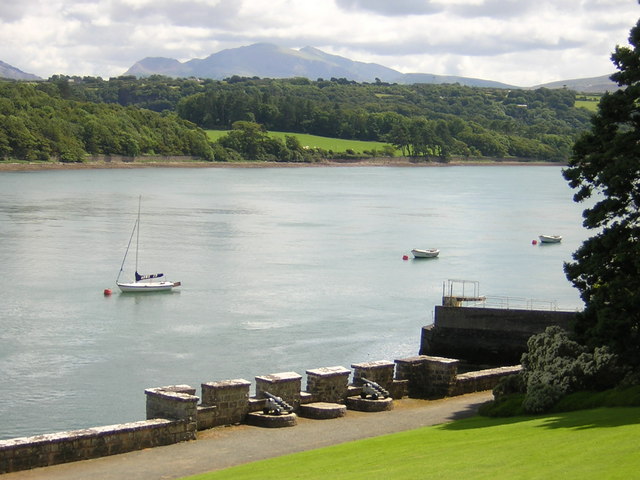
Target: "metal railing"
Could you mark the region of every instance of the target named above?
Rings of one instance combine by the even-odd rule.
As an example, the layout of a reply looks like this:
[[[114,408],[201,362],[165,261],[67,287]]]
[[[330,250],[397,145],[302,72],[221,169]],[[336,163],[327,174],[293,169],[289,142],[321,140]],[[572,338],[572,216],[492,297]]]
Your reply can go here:
[[[510,309],[533,310],[541,310],[558,311],[557,300],[551,300],[535,299],[520,297],[496,296],[487,296],[483,302],[476,302],[472,305],[470,304],[466,306],[493,308]]]

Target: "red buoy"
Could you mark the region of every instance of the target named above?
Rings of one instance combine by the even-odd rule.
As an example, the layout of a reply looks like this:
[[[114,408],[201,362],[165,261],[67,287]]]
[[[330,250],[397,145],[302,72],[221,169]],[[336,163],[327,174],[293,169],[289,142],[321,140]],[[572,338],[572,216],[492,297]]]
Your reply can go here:
[[[112,290],[107,288],[108,289],[104,289],[103,294],[104,292],[104,296],[110,296],[112,294]]]
[[[403,255],[403,260],[408,260],[409,256],[408,258],[408,255],[404,254],[406,255]]]
[[[538,241],[537,243],[537,240],[533,239],[535,240],[532,240],[532,245],[537,245]]]

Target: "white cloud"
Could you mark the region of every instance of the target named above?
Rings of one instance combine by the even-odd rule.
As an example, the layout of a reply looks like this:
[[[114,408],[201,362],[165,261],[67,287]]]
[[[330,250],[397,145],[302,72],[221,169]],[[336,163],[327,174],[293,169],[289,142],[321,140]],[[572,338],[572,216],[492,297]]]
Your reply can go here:
[[[138,60],[148,56],[164,56],[178,59],[203,58],[222,49],[262,42],[272,42],[285,47],[298,48],[309,45],[359,61],[379,63],[404,72],[416,72],[484,78],[524,86],[564,79],[604,75],[614,71],[609,57],[617,44],[626,44],[629,31],[639,17],[640,9],[635,0],[575,0],[527,2],[520,0],[324,0],[313,2],[305,0],[171,0],[23,0],[0,5],[0,59],[24,71],[47,77],[56,73],[108,76],[120,75]]]

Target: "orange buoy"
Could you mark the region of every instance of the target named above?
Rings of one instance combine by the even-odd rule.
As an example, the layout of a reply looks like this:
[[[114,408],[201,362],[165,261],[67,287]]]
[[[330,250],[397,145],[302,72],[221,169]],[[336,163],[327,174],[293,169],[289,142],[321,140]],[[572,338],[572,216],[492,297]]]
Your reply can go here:
[[[107,288],[108,289],[104,289],[103,294],[104,292],[104,296],[110,296],[112,294],[112,290]]]
[[[403,255],[403,260],[408,260],[409,256],[408,258],[408,255],[404,254],[406,255]]]

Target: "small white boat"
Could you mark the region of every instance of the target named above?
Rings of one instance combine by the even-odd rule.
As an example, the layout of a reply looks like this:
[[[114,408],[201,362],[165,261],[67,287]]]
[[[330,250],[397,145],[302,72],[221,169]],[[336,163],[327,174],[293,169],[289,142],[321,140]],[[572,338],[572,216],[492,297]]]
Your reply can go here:
[[[540,242],[543,243],[557,243],[561,242],[562,238],[562,236],[556,235],[539,235]]]
[[[411,251],[415,259],[416,258],[432,258],[437,257],[440,252],[438,249],[432,248],[434,249],[412,249]]]
[[[161,273],[144,275],[138,274],[138,253],[139,243],[140,221],[140,210],[141,198],[140,196],[138,214],[122,263],[116,282],[117,285],[123,293],[132,292],[148,292],[169,291],[176,287],[180,286],[182,282],[172,282],[163,280],[165,274]],[[137,234],[136,239],[135,282],[120,282],[119,280],[122,273],[134,233]]]
[[[116,283],[122,292],[143,292],[166,291],[170,290],[181,285],[181,282],[157,281],[137,281],[139,282],[126,283],[120,282]]]

